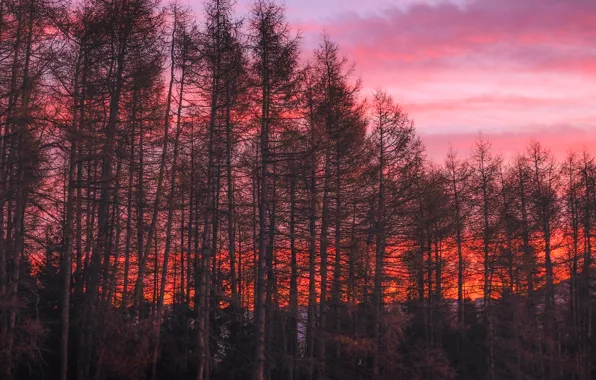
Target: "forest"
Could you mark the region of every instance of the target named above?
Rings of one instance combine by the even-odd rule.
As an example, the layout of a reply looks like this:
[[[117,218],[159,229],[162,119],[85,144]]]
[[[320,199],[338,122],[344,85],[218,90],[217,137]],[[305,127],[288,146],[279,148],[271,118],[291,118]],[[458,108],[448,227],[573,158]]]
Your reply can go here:
[[[411,116],[383,88],[366,94],[352,62],[323,30],[314,52],[304,48],[300,33],[289,24],[284,6],[269,0],[256,0],[242,16],[233,0],[206,0],[196,8],[147,0],[0,0],[0,380],[216,379],[287,380],[592,379],[596,357],[592,307],[595,303],[592,251],[596,236],[596,159],[588,150],[557,158],[536,139],[514,157],[503,157],[482,134],[468,152],[452,149],[441,163],[429,158]]]

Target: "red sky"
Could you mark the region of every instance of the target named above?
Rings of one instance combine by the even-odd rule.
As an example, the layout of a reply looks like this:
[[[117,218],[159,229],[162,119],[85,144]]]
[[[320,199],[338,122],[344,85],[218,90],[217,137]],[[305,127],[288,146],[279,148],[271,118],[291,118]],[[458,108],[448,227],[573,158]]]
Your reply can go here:
[[[317,45],[323,29],[337,42],[344,53],[356,63],[356,73],[364,82],[364,95],[369,96],[377,86],[386,89],[412,116],[432,158],[442,160],[451,144],[462,154],[467,153],[479,132],[491,139],[496,150],[508,155],[522,150],[535,137],[546,145],[559,157],[569,150],[593,149],[596,137],[596,0],[284,0],[290,22],[301,31],[304,49],[308,51]],[[239,12],[243,13],[249,0],[239,0]],[[196,7],[198,0],[191,0]]]

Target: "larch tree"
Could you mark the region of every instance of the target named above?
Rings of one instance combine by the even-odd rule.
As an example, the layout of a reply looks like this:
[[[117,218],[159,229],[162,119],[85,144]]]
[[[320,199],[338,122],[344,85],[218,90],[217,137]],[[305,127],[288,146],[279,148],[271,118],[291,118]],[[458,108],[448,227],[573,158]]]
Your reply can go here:
[[[275,182],[273,162],[276,150],[275,137],[279,119],[285,117],[294,94],[298,60],[298,39],[292,36],[288,25],[285,19],[284,8],[271,2],[259,1],[254,4],[249,21],[249,41],[252,59],[250,68],[254,83],[255,92],[254,99],[255,105],[259,110],[255,113],[258,126],[259,158],[258,229],[258,249],[255,306],[255,346],[254,379],[261,380],[265,378],[266,289],[267,282],[274,280],[266,275],[271,269],[272,260],[268,256],[273,243],[267,231],[272,227],[268,215],[275,217],[271,214],[273,205],[272,191]]]

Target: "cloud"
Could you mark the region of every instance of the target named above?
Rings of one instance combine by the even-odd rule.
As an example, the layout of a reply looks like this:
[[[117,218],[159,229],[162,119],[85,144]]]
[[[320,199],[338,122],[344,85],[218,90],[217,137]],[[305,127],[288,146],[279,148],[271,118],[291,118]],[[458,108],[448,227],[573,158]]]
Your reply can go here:
[[[596,2],[580,0],[526,0],[522,1],[508,0],[476,0],[463,7],[455,4],[442,2],[437,5],[417,3],[405,9],[396,7],[385,8],[377,15],[362,16],[354,12],[346,12],[328,19],[321,26],[327,29],[331,35],[341,41],[345,48],[361,56],[397,61],[401,64],[441,63],[448,66],[475,65],[483,63],[491,65],[505,59],[515,60],[517,64],[531,66],[538,62],[548,62],[560,56],[560,52],[572,53],[571,59],[575,59],[583,54],[593,57],[596,52],[589,43],[596,35]],[[486,62],[481,62],[485,58],[491,58]]]
[[[325,30],[340,46],[345,55],[356,62],[356,72],[364,81],[364,96],[379,86],[387,89],[416,122],[418,129],[432,145],[444,143],[440,151],[446,151],[445,137],[463,135],[458,140],[472,141],[479,131],[496,137],[495,145],[504,149],[518,145],[513,139],[527,140],[531,136],[543,137],[559,151],[567,149],[562,144],[579,147],[579,142],[591,140],[590,135],[580,131],[596,131],[596,44],[596,0],[470,0],[457,3],[446,1],[423,2],[412,1],[396,6],[383,1],[366,3],[367,12],[350,10],[303,21],[296,26],[303,31],[305,48],[313,48],[320,40],[321,31]],[[561,132],[561,124],[574,128],[579,138],[567,138],[570,132]]]

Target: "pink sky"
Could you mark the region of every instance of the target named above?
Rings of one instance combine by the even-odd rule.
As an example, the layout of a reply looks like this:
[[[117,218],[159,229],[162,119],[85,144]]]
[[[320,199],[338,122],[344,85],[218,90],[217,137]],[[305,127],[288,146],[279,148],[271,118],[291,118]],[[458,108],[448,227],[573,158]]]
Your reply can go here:
[[[522,150],[532,138],[537,138],[559,156],[570,150],[593,149],[596,137],[596,0],[297,0],[285,0],[289,20],[302,33],[304,49],[308,51],[317,45],[323,29],[338,43],[345,55],[356,63],[356,72],[364,81],[363,96],[369,96],[378,87],[386,89],[414,119],[431,157],[442,160],[450,144],[465,155],[479,133],[492,140],[496,150],[508,155]],[[241,14],[249,0],[240,0],[239,9]]]

